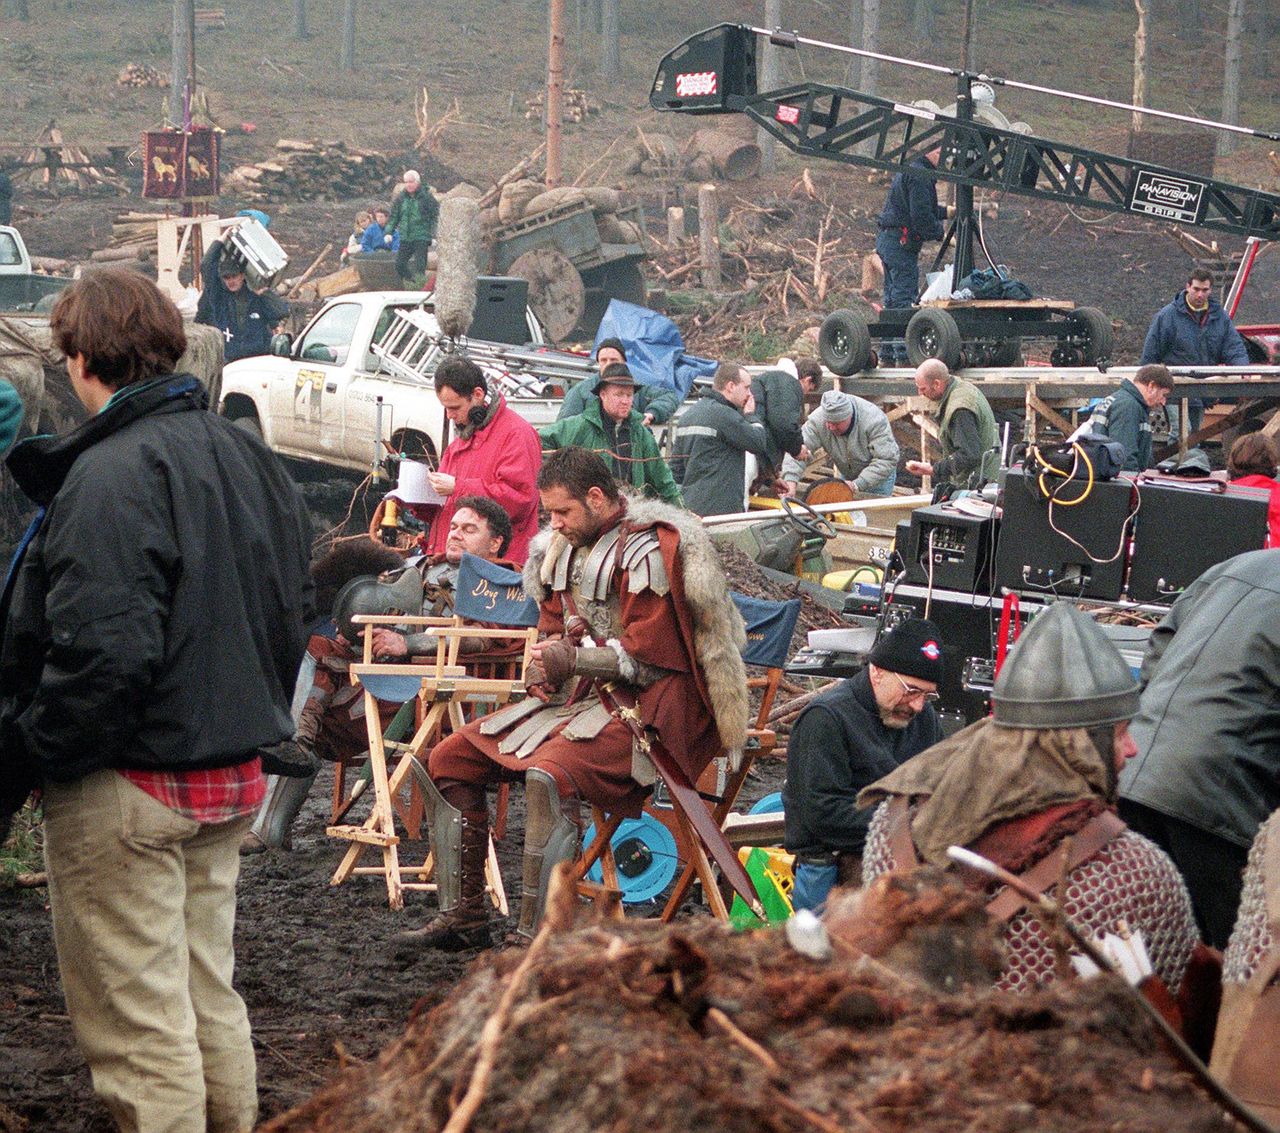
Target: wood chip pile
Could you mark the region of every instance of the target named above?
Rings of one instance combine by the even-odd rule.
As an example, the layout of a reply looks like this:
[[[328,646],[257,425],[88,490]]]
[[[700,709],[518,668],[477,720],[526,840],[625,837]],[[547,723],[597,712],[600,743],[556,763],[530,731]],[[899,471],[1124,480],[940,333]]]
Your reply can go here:
[[[222,192],[248,202],[269,202],[281,200],[304,200],[341,199],[388,192],[397,174],[398,166],[384,154],[349,146],[339,141],[329,142],[282,139],[276,143],[276,156],[267,161],[238,166],[222,179]]]
[[[733,934],[707,919],[675,926],[635,920],[570,930],[575,910],[552,891],[544,933],[530,948],[483,956],[443,1003],[410,1019],[405,1034],[374,1061],[348,1067],[315,1097],[264,1125],[264,1133],[462,1133],[544,1133],[549,1130],[639,1133],[719,1130],[735,1133],[896,1133],[1124,1130],[1128,1133],[1202,1133],[1233,1128],[1159,1044],[1139,1007],[1109,978],[1024,996],[991,992],[967,978],[988,978],[994,947],[980,907],[953,882],[888,879],[872,889],[877,905],[846,928],[829,960],[809,959],[790,949],[779,929]],[[938,976],[955,980],[955,994],[936,991]],[[927,977],[910,966],[923,959],[931,969]]]

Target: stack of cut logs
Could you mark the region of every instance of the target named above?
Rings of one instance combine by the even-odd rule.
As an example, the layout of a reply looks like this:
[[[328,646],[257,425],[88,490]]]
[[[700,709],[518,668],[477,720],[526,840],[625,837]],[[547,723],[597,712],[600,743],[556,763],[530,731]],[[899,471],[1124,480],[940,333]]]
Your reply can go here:
[[[271,160],[236,167],[222,182],[223,192],[247,201],[262,202],[284,199],[301,200],[343,199],[386,190],[395,172],[392,162],[383,154],[347,146],[343,143],[282,139],[276,145],[277,155]]]
[[[601,109],[599,104],[591,100],[587,92],[577,88],[564,90],[563,105],[563,121],[570,123],[581,123],[590,115],[599,114]],[[544,100],[545,92],[540,91],[537,95],[526,100],[526,119],[541,121],[544,114]]]
[[[90,259],[97,263],[153,259],[157,250],[157,236],[156,223],[164,214],[160,212],[131,211],[117,215],[112,222],[112,237],[107,246],[92,252]]]
[[[117,85],[133,87],[145,87],[166,88],[170,87],[170,78],[168,74],[148,64],[129,62],[121,69],[117,77]]]
[[[60,129],[51,124],[41,134],[24,158],[21,167],[11,176],[14,181],[26,187],[57,191],[122,191],[123,187],[119,180],[96,167],[89,155],[83,148],[65,141]]]

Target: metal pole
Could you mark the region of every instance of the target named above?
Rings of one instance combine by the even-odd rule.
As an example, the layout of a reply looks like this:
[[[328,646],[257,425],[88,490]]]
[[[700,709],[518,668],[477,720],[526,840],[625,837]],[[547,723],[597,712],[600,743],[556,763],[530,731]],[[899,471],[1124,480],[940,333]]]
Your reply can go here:
[[[1123,103],[1113,100],[1002,78],[984,73],[971,74],[971,79],[994,85],[1024,90],[1087,103],[1245,135],[1271,141],[1280,141],[1280,132],[1263,131],[1212,120]],[[963,72],[957,69],[860,49],[801,36],[794,33],[783,33],[743,24],[749,32],[770,38],[772,42],[795,48],[801,44],[888,62],[958,78]]]
[[[564,82],[563,75],[565,40],[564,29],[564,0],[550,0],[549,17],[548,75],[546,105],[546,146],[545,183],[547,188],[554,188],[560,184],[562,176],[562,163],[561,148],[563,125],[563,104]]]

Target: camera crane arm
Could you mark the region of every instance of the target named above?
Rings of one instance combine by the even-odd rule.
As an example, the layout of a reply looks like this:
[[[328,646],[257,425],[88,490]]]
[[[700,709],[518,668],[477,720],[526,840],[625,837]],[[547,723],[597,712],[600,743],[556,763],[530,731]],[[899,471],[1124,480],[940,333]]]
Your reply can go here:
[[[1275,141],[1280,135],[1000,78],[804,38],[795,33],[724,23],[690,37],[660,60],[649,101],[654,110],[697,114],[744,113],[794,152],[893,172],[940,146],[943,154],[933,177],[957,185],[957,216],[952,230],[956,243],[955,279],[961,279],[973,269],[973,246],[977,225],[973,201],[975,187],[1191,225],[1270,240],[1280,239],[1280,195],[995,127],[974,118],[974,85],[983,84],[1028,90]],[[957,80],[956,118],[843,87],[807,81],[758,92],[757,48],[762,38],[782,47],[816,46],[946,75]]]

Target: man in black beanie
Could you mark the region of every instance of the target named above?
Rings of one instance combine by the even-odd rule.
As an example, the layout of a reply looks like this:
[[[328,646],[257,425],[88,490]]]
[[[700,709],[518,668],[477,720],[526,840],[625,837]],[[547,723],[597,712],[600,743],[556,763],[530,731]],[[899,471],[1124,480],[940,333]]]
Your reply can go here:
[[[858,880],[870,816],[854,806],[859,791],[941,739],[940,721],[933,706],[943,671],[941,638],[933,622],[913,618],[881,636],[869,656],[866,669],[816,698],[797,718],[788,746],[788,778],[783,792],[785,812],[785,848],[797,857],[792,901],[795,908],[820,908],[836,881]]]

